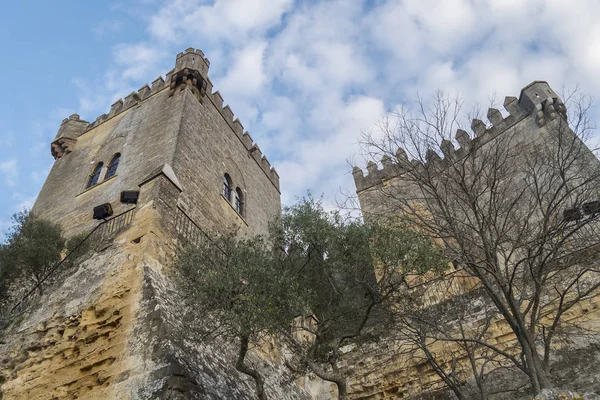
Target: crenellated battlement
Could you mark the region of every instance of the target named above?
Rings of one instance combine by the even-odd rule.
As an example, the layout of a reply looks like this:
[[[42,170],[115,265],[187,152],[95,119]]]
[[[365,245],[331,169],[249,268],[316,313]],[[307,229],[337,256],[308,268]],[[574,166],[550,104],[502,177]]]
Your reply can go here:
[[[235,118],[234,114],[229,105],[225,105],[222,96],[219,91],[213,92],[213,85],[208,77],[209,61],[200,49],[189,48],[177,55],[175,67],[166,74],[164,78],[159,75],[150,85],[146,84],[136,91],[131,92],[123,99],[119,99],[112,104],[108,114],[103,114],[99,116],[91,123],[81,120],[76,114],[77,135],[71,134],[71,136],[78,136],[90,130],[132,108],[137,106],[150,97],[166,89],[170,90],[169,96],[172,96],[181,91],[187,89],[191,90],[201,104],[207,99],[212,102],[223,118],[248,151],[278,190],[279,190],[279,176],[268,160],[260,151],[248,132],[244,132],[244,128],[239,118]],[[63,143],[57,143],[60,138],[64,143],[68,143],[62,139],[61,132],[67,132],[62,126],[53,144],[52,153],[57,159],[56,153],[62,155],[61,149],[57,148]],[[62,121],[63,125],[74,118],[72,116]],[[72,147],[72,143],[68,142],[70,146],[69,151]],[[66,139],[74,139],[70,137]]]
[[[136,106],[151,96],[159,92],[165,88],[165,81],[161,75],[150,84],[144,84],[138,91],[134,91],[129,94],[123,99],[119,99],[112,104],[108,114],[102,114],[99,116],[92,122],[87,125],[84,132],[86,132],[94,128],[112,118],[126,111],[131,108]]]
[[[532,118],[538,128],[543,127],[549,120],[553,120],[559,116],[567,121],[567,112],[564,103],[545,81],[535,81],[521,90],[520,99],[510,96],[506,97],[503,105],[509,116],[504,117],[498,109],[488,108],[487,116],[490,126],[486,125],[484,121],[477,119],[473,119],[471,125],[473,136],[459,128],[454,137],[460,148],[456,149],[451,141],[446,139],[442,140],[439,147],[443,156],[443,159],[437,151],[430,149],[426,152],[424,163],[420,160],[410,160],[405,150],[401,148],[397,149],[395,162],[385,154],[380,161],[381,169],[374,160],[367,163],[367,174],[360,168],[356,166],[353,169],[353,175],[356,187],[358,192],[381,183],[397,176],[408,168],[423,168],[441,163],[460,159],[468,155],[471,150],[480,147],[494,139],[518,123],[528,118]]]
[[[217,91],[212,94],[213,102],[223,118],[245,147],[251,156],[254,159],[278,190],[280,190],[279,181],[279,176],[274,167],[272,167],[266,156],[263,155],[259,148],[258,144],[254,143],[250,135],[244,128],[238,117],[234,119],[234,114],[229,105],[222,106],[223,100],[219,92]]]
[[[0,360],[0,398],[26,399],[43,398],[164,398],[166,394],[180,390],[184,397],[250,399],[248,382],[242,379],[228,360],[236,351],[224,341],[206,346],[171,345],[168,340],[178,333],[176,288],[168,268],[182,248],[190,249],[223,235],[246,238],[269,233],[271,223],[281,216],[281,196],[278,175],[229,106],[224,105],[220,93],[214,92],[207,74],[208,62],[200,51],[191,49],[177,57],[177,66],[166,74],[115,101],[91,124],[75,113],[63,120],[49,150],[56,159],[32,208],[36,217],[58,226],[66,238],[79,238],[79,251],[54,264],[42,281],[45,297],[30,297],[41,292],[40,284],[24,288],[20,279],[9,285],[9,302],[0,306],[0,353],[14,355]],[[269,355],[254,356],[267,369],[277,389],[268,388],[269,397],[280,399],[308,399],[308,395],[291,380],[283,364]],[[46,368],[49,356],[58,360],[54,368]],[[186,365],[200,365],[201,371],[188,370]],[[64,262],[69,262],[72,270],[64,271]]]

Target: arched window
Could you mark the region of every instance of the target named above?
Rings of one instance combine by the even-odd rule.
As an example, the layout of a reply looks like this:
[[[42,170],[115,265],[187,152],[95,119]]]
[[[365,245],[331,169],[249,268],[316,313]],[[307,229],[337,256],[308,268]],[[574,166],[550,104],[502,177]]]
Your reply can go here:
[[[225,174],[223,180],[223,195],[228,201],[232,201],[231,200],[232,182],[230,176],[227,174]]]
[[[113,156],[113,157],[108,165],[107,170],[104,177],[105,180],[115,175],[118,167],[121,155],[122,154],[118,153]]]
[[[97,184],[103,167],[103,163],[99,162],[94,168],[92,172],[89,177],[87,186],[88,188],[93,186]]]
[[[234,206],[236,210],[239,214],[243,216],[244,214],[244,206],[243,195],[242,191],[238,186],[235,190],[235,197]]]

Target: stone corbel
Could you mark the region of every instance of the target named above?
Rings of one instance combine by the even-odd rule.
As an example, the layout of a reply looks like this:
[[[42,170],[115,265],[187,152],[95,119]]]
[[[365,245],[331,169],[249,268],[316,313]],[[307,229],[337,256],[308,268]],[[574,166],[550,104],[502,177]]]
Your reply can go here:
[[[77,139],[64,138],[60,138],[51,143],[51,154],[55,160],[62,158],[64,155],[73,151]]]
[[[170,90],[170,96],[173,96],[177,92],[189,88],[201,104],[206,94],[207,82],[198,71],[185,68],[171,75]]]

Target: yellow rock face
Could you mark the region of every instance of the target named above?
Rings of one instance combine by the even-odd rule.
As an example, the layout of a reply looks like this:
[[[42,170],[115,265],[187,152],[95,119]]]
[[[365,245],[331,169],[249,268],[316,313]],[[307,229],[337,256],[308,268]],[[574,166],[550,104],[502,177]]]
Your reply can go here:
[[[402,354],[403,347],[407,344],[400,341],[393,341],[384,337],[379,344],[371,345],[346,353],[342,360],[345,368],[353,370],[349,383],[350,398],[365,400],[410,398],[443,389],[447,389],[435,371],[426,363],[418,363],[409,354]],[[600,295],[596,295],[580,304],[564,315],[563,320],[566,324],[575,323],[581,328],[588,329],[592,332],[597,330],[600,325]],[[454,360],[458,365],[462,365],[464,372],[461,378],[467,380],[471,378],[470,369],[466,355],[461,356],[457,345],[439,343],[432,346],[431,350],[448,367],[452,361],[452,355],[459,356]],[[487,332],[486,339],[490,344],[503,348],[509,348],[515,343],[515,336],[506,322],[499,318],[490,327]],[[568,348],[573,344],[558,338],[555,342],[555,349]],[[423,355],[417,355],[420,360]],[[476,324],[477,320],[470,323]]]
[[[171,326],[172,318],[182,318],[176,305],[173,309],[164,272],[174,254],[176,241],[156,222],[162,217],[151,202],[137,209],[133,224],[118,236],[108,248],[93,254],[77,268],[45,292],[7,331],[0,341],[0,376],[4,378],[0,388],[3,399],[166,399],[176,392],[187,393],[185,398],[201,398],[206,390],[214,398],[253,399],[253,382],[235,371],[234,365],[236,353],[229,343],[192,343],[185,351],[169,342],[179,340]],[[280,349],[266,339],[260,348],[251,352],[252,363],[260,362],[269,370],[268,391],[280,399],[305,399],[289,377],[282,374]],[[186,362],[199,369],[201,373],[181,369]]]
[[[26,329],[14,335],[9,348],[8,356],[3,359],[0,372],[8,379],[1,387],[4,399],[88,399],[112,398],[111,383],[130,368],[125,351],[137,305],[137,298],[141,282],[141,274],[135,268],[135,263],[128,262],[109,269],[108,276],[99,290],[102,294],[90,305],[78,313],[66,316],[61,315],[58,309],[51,318],[41,322],[38,326]],[[109,256],[107,262],[111,261]]]

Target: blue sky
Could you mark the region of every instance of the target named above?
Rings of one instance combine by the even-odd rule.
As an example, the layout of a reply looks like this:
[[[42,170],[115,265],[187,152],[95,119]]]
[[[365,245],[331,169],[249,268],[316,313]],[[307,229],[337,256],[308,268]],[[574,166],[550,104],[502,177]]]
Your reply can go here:
[[[211,61],[209,74],[214,85],[281,175],[282,202],[289,203],[309,189],[316,194],[324,193],[327,204],[334,205],[338,191],[353,191],[348,158],[363,166],[357,142],[361,131],[370,129],[387,111],[419,94],[427,96],[437,90],[461,94],[467,105],[473,102],[486,103],[495,92],[500,109],[504,96],[518,96],[520,89],[534,79],[547,80],[556,90],[579,83],[584,92],[600,99],[600,1],[517,0],[386,0],[354,1],[232,0],[220,1],[178,0],[164,1],[152,0],[91,2],[73,1],[8,2],[0,16],[0,39],[3,61],[0,66],[4,89],[0,111],[0,134],[4,151],[0,153],[0,233],[6,230],[12,213],[32,205],[53,161],[48,147],[63,118],[76,111],[89,122],[109,110],[110,104],[173,68],[175,55],[189,46],[202,49]]]

